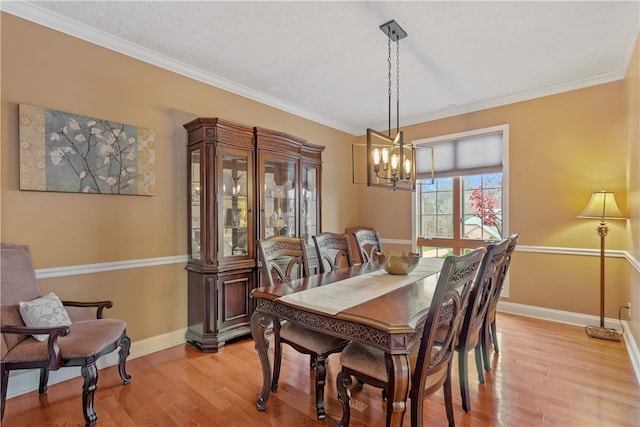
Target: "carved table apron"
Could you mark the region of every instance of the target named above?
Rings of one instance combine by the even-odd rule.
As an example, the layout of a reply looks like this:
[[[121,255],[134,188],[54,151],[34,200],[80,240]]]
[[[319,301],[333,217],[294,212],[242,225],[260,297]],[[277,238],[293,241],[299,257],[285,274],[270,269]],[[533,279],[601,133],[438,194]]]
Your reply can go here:
[[[407,356],[413,344],[421,338],[425,320],[443,259],[427,258],[421,264],[422,269],[407,280],[409,276],[388,276],[379,278],[390,291],[376,291],[373,298],[363,296],[350,307],[342,307],[334,314],[331,309],[323,310],[314,305],[305,303],[305,298],[291,299],[285,297],[300,292],[314,292],[317,288],[331,284],[341,286],[338,282],[351,283],[350,279],[361,276],[363,281],[380,274],[377,266],[362,265],[297,280],[284,284],[254,289],[251,296],[256,299],[256,308],[251,321],[251,330],[263,372],[263,387],[257,398],[257,410],[265,410],[271,388],[272,375],[268,349],[269,345],[266,330],[275,319],[284,319],[317,331],[354,341],[359,341],[382,349],[387,359],[389,386],[387,393],[387,426],[401,426],[405,410],[410,381],[410,370]]]

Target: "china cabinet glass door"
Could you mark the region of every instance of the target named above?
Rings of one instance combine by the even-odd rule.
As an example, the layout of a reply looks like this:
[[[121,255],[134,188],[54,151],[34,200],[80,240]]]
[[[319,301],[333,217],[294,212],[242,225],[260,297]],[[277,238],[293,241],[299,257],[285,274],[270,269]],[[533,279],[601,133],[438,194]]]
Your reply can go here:
[[[201,191],[200,160],[200,149],[191,151],[190,174],[190,196],[190,243],[191,249],[190,254],[192,259],[199,260],[201,259],[201,230],[200,225],[201,211],[200,207]]]
[[[262,178],[264,184],[263,222],[263,237],[280,236],[297,237],[297,187],[296,178],[297,174],[296,161],[281,157],[273,157],[264,155],[262,169],[264,174]]]
[[[253,237],[249,235],[251,216],[253,206],[251,190],[252,170],[249,156],[246,151],[227,148],[222,148],[220,152],[221,164],[219,181],[222,185],[222,201],[219,214],[220,222],[221,238],[219,250],[223,257],[249,256],[249,242]]]
[[[301,193],[301,236],[307,244],[313,244],[312,236],[320,233],[319,224],[319,195],[320,191],[319,186],[319,167],[312,165],[302,164]]]

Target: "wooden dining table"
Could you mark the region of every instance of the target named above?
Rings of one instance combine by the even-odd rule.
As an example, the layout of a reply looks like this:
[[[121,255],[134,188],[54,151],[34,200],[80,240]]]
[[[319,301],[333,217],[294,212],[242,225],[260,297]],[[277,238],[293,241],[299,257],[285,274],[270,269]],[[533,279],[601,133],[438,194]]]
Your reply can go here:
[[[401,426],[406,407],[406,402],[411,378],[408,355],[413,345],[421,338],[427,314],[443,262],[441,258],[421,258],[417,267],[407,275],[390,275],[377,264],[365,264],[312,276],[272,286],[256,288],[250,293],[256,302],[256,308],[251,320],[251,329],[263,374],[263,386],[257,398],[257,410],[264,411],[271,391],[272,369],[268,348],[269,342],[266,330],[278,319],[294,322],[310,329],[353,341],[358,341],[379,348],[385,352],[389,383],[387,398],[386,426]]]

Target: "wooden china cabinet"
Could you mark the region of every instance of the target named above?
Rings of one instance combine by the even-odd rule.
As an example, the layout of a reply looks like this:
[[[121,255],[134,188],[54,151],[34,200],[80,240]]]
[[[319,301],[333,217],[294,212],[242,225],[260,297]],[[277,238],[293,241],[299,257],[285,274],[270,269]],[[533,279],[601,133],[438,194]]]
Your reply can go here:
[[[259,284],[257,240],[274,235],[304,237],[313,255],[311,236],[320,232],[321,156],[324,147],[311,144],[300,138],[275,131],[238,125],[218,118],[197,118],[184,125],[188,133],[188,260],[186,268],[188,276],[188,328],[185,340],[200,351],[215,352],[222,349],[226,341],[250,334],[250,319],[255,307],[249,293]]]

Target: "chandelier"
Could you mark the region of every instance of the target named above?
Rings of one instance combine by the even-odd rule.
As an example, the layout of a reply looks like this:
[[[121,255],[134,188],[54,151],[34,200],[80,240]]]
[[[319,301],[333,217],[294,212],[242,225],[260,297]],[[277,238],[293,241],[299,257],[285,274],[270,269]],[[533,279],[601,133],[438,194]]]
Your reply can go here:
[[[393,20],[378,27],[388,36],[388,135],[367,128],[367,142],[366,146],[367,164],[367,185],[382,187],[394,190],[415,191],[415,152],[412,145],[405,145],[403,139],[403,132],[399,130],[400,79],[399,56],[399,40],[406,37],[407,33]],[[396,42],[396,125],[395,136],[392,136],[391,117],[392,119],[392,42]]]

